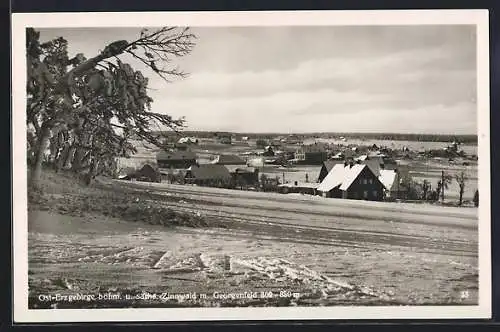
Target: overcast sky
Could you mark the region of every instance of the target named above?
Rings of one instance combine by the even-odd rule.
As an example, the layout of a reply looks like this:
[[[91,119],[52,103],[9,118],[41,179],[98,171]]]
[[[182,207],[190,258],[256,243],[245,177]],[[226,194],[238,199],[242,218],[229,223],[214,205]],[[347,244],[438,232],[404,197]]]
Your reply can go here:
[[[476,134],[476,47],[475,26],[400,26],[352,27],[333,26],[329,27],[280,27],[192,28],[197,37],[197,44],[190,55],[175,62],[190,74],[189,78],[169,85],[132,59],[123,58],[150,78],[150,96],[154,99],[153,111],[170,114],[176,117],[184,116],[190,130],[221,130],[247,132],[378,132]],[[62,35],[68,40],[71,55],[81,52],[90,57],[97,54],[110,41],[119,39],[134,40],[139,36],[140,29],[106,28],[84,29],[41,29],[41,37],[43,41]]]

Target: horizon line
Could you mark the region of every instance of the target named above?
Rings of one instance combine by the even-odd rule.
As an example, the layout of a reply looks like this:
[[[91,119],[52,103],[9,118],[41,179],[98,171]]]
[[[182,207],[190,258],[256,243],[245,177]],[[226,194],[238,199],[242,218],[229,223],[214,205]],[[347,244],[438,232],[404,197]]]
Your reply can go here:
[[[291,131],[286,132],[278,131],[271,132],[269,131],[242,131],[220,130],[209,130],[205,129],[201,130],[195,129],[184,129],[179,132],[200,132],[215,133],[219,132],[221,133],[244,134],[255,134],[292,135],[301,135],[324,134],[336,134],[338,135],[343,134],[370,135],[407,135],[438,136],[474,136],[478,137],[478,133],[435,133],[413,132],[367,132],[345,131],[307,131],[309,132]],[[162,132],[168,132],[172,130],[158,130]]]

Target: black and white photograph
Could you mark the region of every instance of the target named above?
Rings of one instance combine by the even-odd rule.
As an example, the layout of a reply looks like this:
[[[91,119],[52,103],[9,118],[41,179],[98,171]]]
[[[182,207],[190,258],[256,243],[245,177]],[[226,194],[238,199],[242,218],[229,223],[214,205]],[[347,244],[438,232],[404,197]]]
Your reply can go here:
[[[13,15],[14,316],[21,321],[165,320],[403,318],[490,318],[490,210],[488,20],[487,11],[456,11],[229,13],[96,13]]]

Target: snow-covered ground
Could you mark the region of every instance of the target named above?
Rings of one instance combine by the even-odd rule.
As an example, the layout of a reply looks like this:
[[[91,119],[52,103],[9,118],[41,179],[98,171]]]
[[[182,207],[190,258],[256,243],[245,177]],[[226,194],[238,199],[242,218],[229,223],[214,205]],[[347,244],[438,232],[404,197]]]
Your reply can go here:
[[[157,194],[156,199],[180,211],[190,211],[222,222],[228,227],[203,229],[171,228],[128,222],[102,216],[71,217],[44,211],[31,211],[29,217],[29,253],[30,287],[32,295],[53,290],[60,292],[102,292],[106,291],[171,293],[175,294],[193,292],[208,294],[208,298],[186,301],[183,305],[213,306],[218,305],[276,305],[283,300],[278,294],[288,295],[286,305],[405,304],[469,304],[477,302],[478,273],[477,264],[477,209],[410,204],[343,200],[299,195],[287,195],[161,184],[132,183],[110,181],[110,185],[124,186]],[[248,291],[275,293],[276,298],[242,299],[214,299],[213,293],[234,293]],[[179,306],[178,300],[163,302],[150,300],[133,305]],[[117,306],[132,305],[121,301]],[[99,305],[112,306],[112,301]]]

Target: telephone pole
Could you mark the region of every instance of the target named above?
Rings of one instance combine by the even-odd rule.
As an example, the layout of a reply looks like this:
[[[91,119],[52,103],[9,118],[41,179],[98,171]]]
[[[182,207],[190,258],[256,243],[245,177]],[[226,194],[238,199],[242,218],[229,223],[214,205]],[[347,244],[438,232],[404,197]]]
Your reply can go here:
[[[444,201],[444,185],[445,187],[444,178],[444,170],[442,170],[441,177],[441,199],[443,203]]]

